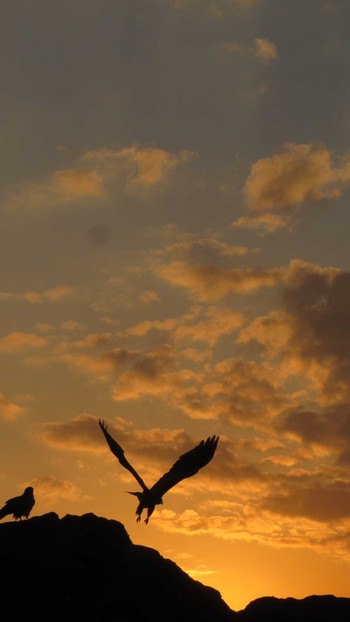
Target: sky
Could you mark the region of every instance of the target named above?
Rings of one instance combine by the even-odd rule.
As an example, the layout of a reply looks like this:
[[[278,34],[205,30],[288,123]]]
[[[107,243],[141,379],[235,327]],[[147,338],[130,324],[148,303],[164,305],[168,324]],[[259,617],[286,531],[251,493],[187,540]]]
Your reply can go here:
[[[350,304],[349,215],[350,165],[349,1],[338,0],[0,0],[1,129],[0,234],[0,504],[32,484],[37,502],[31,515],[92,513],[122,522],[134,543],[153,547],[198,580],[219,590],[225,601],[236,611],[260,596],[295,597],[329,593],[350,598]],[[217,452],[209,466],[169,491],[147,525],[135,522],[136,499],[124,493],[139,486],[110,453],[97,422],[101,417],[149,486],[182,455],[207,436],[220,436]]]

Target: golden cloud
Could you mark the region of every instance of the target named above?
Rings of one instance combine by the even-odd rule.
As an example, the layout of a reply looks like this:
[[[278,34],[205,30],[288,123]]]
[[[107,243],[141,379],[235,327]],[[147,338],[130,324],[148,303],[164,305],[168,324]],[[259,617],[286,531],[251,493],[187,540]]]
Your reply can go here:
[[[62,198],[62,200],[76,198],[78,199],[88,197],[101,197],[104,193],[104,182],[103,177],[97,170],[73,169],[66,169],[68,170],[57,171],[53,177],[53,184],[56,188],[58,193]]]
[[[212,346],[224,335],[230,334],[240,328],[244,322],[243,315],[228,308],[210,307],[205,312],[205,319],[197,321],[191,324],[185,323],[179,324],[174,332],[175,339],[183,340],[188,339],[194,341],[200,341]]]
[[[179,166],[188,162],[195,156],[194,152],[182,151],[177,154],[158,148],[142,148],[136,144],[116,151],[108,149],[87,150],[69,167],[53,172],[48,178],[24,184],[20,190],[15,190],[9,193],[5,201],[6,206],[10,208],[29,208],[48,209],[66,204],[79,202],[89,199],[93,200],[105,198],[111,191],[116,184],[124,191],[137,191],[151,188],[165,181],[171,172]]]
[[[277,48],[275,44],[264,38],[255,38],[255,47],[256,55],[264,62],[268,62],[277,58]]]
[[[3,393],[0,393],[0,419],[7,421],[13,421],[26,412],[25,408],[15,403],[8,400]]]
[[[96,354],[81,354],[69,352],[55,355],[53,359],[67,364],[71,368],[78,371],[92,376],[101,380],[107,380],[111,378],[111,375],[121,368],[123,364],[134,358],[133,353],[123,349],[116,348]]]
[[[247,207],[253,211],[264,212],[275,210],[293,211],[306,202],[315,203],[326,200],[332,200],[338,198],[341,193],[341,183],[348,183],[350,179],[350,169],[348,160],[343,159],[338,167],[334,166],[332,159],[333,154],[323,146],[317,146],[310,144],[297,144],[287,143],[280,152],[270,157],[261,159],[254,164],[244,186],[243,191]]]
[[[80,159],[84,162],[93,162],[103,174],[106,180],[111,180],[121,174],[124,178],[124,184],[126,188],[130,190],[147,189],[165,181],[170,173],[179,166],[191,160],[195,156],[194,152],[186,151],[182,151],[177,154],[158,148],[143,148],[136,144],[116,151],[106,149],[94,150],[90,150],[84,153]]]
[[[26,351],[30,350],[43,349],[48,345],[48,341],[44,338],[40,336],[36,335],[32,333],[27,333],[18,331],[14,331],[0,339],[0,352],[9,353],[17,353]]]
[[[255,217],[249,216],[242,216],[232,223],[232,227],[242,229],[255,230],[264,234],[270,234],[282,228],[286,228],[288,225],[288,220],[285,215],[282,219],[282,217],[274,214],[262,214]]]
[[[70,286],[64,285],[54,287],[42,292],[31,291],[27,291],[20,293],[4,292],[0,292],[0,300],[7,301],[18,301],[22,300],[34,304],[43,303],[47,301],[53,302],[60,301],[65,298],[70,297],[76,294],[76,290]]]
[[[281,281],[281,270],[272,268],[273,269],[233,268],[221,268],[212,264],[188,264],[183,262],[175,261],[168,264],[159,265],[154,267],[155,274],[172,285],[187,289],[193,297],[199,300],[218,300],[232,293],[248,293],[264,287],[272,287]]]
[[[139,337],[143,337],[153,330],[171,333],[172,338],[178,341],[197,341],[206,343],[212,346],[224,335],[230,334],[240,328],[244,322],[243,315],[228,308],[210,306],[202,311],[202,315],[203,319],[200,319],[201,313],[201,307],[194,309],[188,314],[176,319],[170,318],[163,320],[145,320],[130,328],[126,331],[128,335]]]
[[[348,319],[350,311],[350,300],[348,294],[350,283],[350,273],[331,267],[321,267],[317,265],[295,260],[290,265],[284,276],[283,299],[283,310],[275,311],[256,319],[242,330],[239,339],[243,344],[252,341],[258,342],[270,357],[277,356],[281,372],[286,375],[301,375],[304,381],[308,379],[320,393],[320,398],[338,401],[346,398],[350,393],[349,373],[350,369],[350,359],[347,344],[350,337],[350,332]]]
[[[41,502],[45,501],[46,502],[59,499],[65,499],[71,501],[77,501],[86,500],[88,497],[72,482],[68,480],[62,480],[54,476],[47,476],[31,480],[31,484],[35,489],[36,496],[40,499]]]
[[[193,261],[197,263],[210,263],[222,257],[231,258],[239,256],[243,256],[253,251],[246,247],[228,244],[213,237],[204,237],[184,235],[181,240],[170,245],[166,248],[166,252],[171,254],[177,260]]]
[[[276,548],[285,547],[307,547],[313,550],[338,554],[349,558],[349,544],[348,540],[349,522],[342,522],[342,531],[337,524],[319,522],[305,517],[295,516],[291,517],[280,514],[273,515],[269,510],[254,507],[253,502],[247,503],[231,502],[222,507],[216,507],[216,501],[207,500],[206,504],[201,506],[198,510],[188,509],[183,512],[179,513],[166,509],[156,510],[152,518],[154,526],[167,533],[179,533],[193,537],[197,535],[209,535],[226,541],[237,542],[258,543]]]
[[[57,449],[67,451],[79,451],[100,453],[103,449],[103,444],[99,432],[98,423],[98,419],[94,416],[88,413],[84,413],[79,415],[69,423],[55,422],[46,423],[42,425],[41,439],[47,444]]]

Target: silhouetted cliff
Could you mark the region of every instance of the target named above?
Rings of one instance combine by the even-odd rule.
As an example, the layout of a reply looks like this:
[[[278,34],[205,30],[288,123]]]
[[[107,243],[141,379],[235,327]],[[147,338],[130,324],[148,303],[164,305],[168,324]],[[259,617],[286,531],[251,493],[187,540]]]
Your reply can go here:
[[[164,558],[154,549],[133,544],[122,523],[88,514],[81,516],[68,515],[60,519],[53,513],[20,522],[9,522],[0,524],[0,552],[1,568],[5,569],[1,583],[1,610],[15,611],[17,615],[8,617],[18,621],[33,616],[35,620],[55,620],[103,622],[187,622],[230,622],[235,615],[221,598],[219,592],[192,579],[173,562]]]
[[[192,579],[172,561],[162,558],[156,550],[133,544],[122,523],[88,514],[77,516],[68,515],[60,519],[55,512],[20,522],[0,523],[1,611],[9,610],[9,619],[18,620],[32,618],[37,621],[98,622],[342,622],[350,621],[350,598],[336,598],[332,596],[313,596],[300,600],[293,599],[261,598],[249,604],[245,611],[233,612],[222,599],[219,592]]]

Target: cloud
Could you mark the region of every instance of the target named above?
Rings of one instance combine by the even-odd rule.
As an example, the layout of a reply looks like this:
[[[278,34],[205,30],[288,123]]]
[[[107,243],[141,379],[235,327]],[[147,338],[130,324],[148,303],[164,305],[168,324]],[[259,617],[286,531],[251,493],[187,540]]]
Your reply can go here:
[[[252,216],[242,216],[232,223],[233,228],[255,230],[264,234],[269,234],[273,233],[279,229],[288,227],[288,220],[285,216],[283,217],[273,214],[262,214],[254,217]]]
[[[264,287],[271,287],[277,284],[281,279],[281,270],[272,268],[271,269],[237,268],[222,268],[212,264],[190,264],[178,261],[174,261],[170,263],[155,266],[154,271],[156,275],[170,284],[188,290],[191,296],[196,299],[202,301],[219,300],[232,293],[248,293]]]
[[[158,302],[160,299],[159,295],[153,290],[144,290],[139,293],[139,294],[138,298],[140,302],[141,303],[145,305],[149,305],[155,302]]]
[[[340,403],[328,409],[308,410],[299,407],[288,412],[280,419],[276,421],[276,428],[300,440],[306,445],[326,447],[331,449],[339,453],[341,463],[346,453],[350,443],[350,414],[347,403]]]
[[[72,343],[72,347],[79,350],[82,349],[87,349],[96,348],[101,346],[104,347],[112,344],[112,333],[108,332],[109,333],[89,333],[83,338]]]
[[[26,412],[25,408],[13,402],[9,401],[3,393],[0,393],[0,419],[3,419],[5,421],[13,421]]]
[[[240,337],[241,342],[257,341],[270,356],[278,356],[285,374],[297,374],[306,376],[323,395],[324,400],[340,400],[349,395],[350,359],[347,343],[350,338],[350,331],[348,319],[350,311],[350,273],[333,267],[323,267],[294,259],[285,273],[283,292],[283,308],[256,319],[242,330]]]
[[[261,349],[261,356],[274,371],[275,377],[285,387],[286,395],[290,394],[290,387],[294,385],[294,399],[275,422],[276,430],[290,436],[307,446],[328,448],[330,452],[338,454],[339,465],[344,461],[349,440],[348,430],[349,424],[348,406],[350,395],[350,354],[348,346],[350,339],[350,329],[348,320],[350,312],[350,273],[331,267],[322,267],[318,265],[294,260],[286,271],[282,292],[282,308],[257,318],[242,328],[239,338],[241,344],[258,343]]]
[[[218,307],[210,307],[205,311],[203,320],[198,319],[191,324],[187,323],[179,323],[174,332],[174,338],[181,340],[188,339],[194,341],[206,343],[212,347],[224,334],[225,336],[239,329],[245,321],[243,315],[228,308]]]
[[[88,413],[84,413],[79,415],[69,423],[55,422],[45,423],[42,427],[41,438],[46,444],[59,450],[70,451],[79,451],[100,453],[103,449],[102,439],[99,433],[98,423],[98,419],[94,416]]]
[[[171,334],[172,339],[178,341],[202,342],[212,346],[224,335],[230,334],[240,328],[244,322],[243,315],[228,308],[222,307],[211,306],[207,308],[198,307],[193,309],[187,314],[177,319],[171,318],[163,320],[145,320],[130,328],[126,331],[128,335],[142,337],[155,330]]]
[[[71,200],[75,198],[79,199],[89,197],[100,198],[104,193],[104,187],[103,178],[101,174],[95,170],[89,170],[73,168],[55,172],[52,179],[53,188],[55,188],[59,196],[63,201],[67,199]]]
[[[227,541],[234,542],[246,542],[250,544],[254,542],[278,548],[285,547],[305,547],[324,553],[335,553],[349,558],[350,549],[349,544],[349,524],[343,521],[342,526],[338,527],[336,522],[332,523],[317,521],[302,516],[275,514],[261,507],[257,508],[251,500],[242,503],[238,502],[218,501],[207,498],[206,504],[194,509],[188,509],[180,513],[167,509],[156,510],[152,518],[154,527],[168,533],[181,533],[192,537],[198,535],[207,535]]]
[[[228,418],[231,423],[247,427],[254,425],[255,429],[266,430],[271,430],[271,421],[296,403],[292,395],[286,394],[280,380],[273,367],[268,364],[261,364],[255,361],[244,360],[243,358],[236,357],[216,363],[213,372],[206,377],[207,382],[203,386],[203,394],[211,398],[210,405],[210,410],[218,416]]]
[[[20,293],[4,292],[0,290],[0,301],[25,301],[34,304],[40,304],[46,302],[56,302],[72,296],[76,295],[76,290],[68,285],[59,285],[42,292],[32,291],[27,291]]]
[[[225,42],[221,44],[221,49],[229,53],[236,53],[241,51],[242,47],[238,42],[230,40],[231,41],[225,41]]]
[[[244,256],[253,251],[246,247],[228,244],[212,236],[213,237],[183,235],[181,240],[169,245],[166,249],[166,253],[170,253],[174,259],[179,260],[192,261],[197,263],[204,262],[214,262],[221,258],[230,258]]]
[[[5,200],[5,206],[12,209],[34,209],[47,210],[68,203],[72,203],[79,202],[83,200],[101,198],[105,195],[104,182],[103,178],[95,169],[73,168],[55,172],[46,179],[39,181],[27,182],[18,190],[13,191],[8,194]]]
[[[31,484],[35,489],[35,496],[41,503],[45,502],[46,503],[60,499],[63,499],[71,501],[76,501],[87,500],[89,497],[83,493],[74,483],[68,480],[63,480],[53,476],[47,476],[31,480]]]
[[[142,396],[148,396],[165,398],[175,405],[178,399],[191,390],[191,386],[196,380],[194,372],[189,369],[178,369],[174,352],[171,347],[165,346],[140,355],[132,365],[129,370],[120,374],[112,389],[112,396],[115,401],[120,401],[133,399],[137,399]]]
[[[164,182],[172,171],[174,171],[177,167],[190,161],[195,157],[195,153],[188,151],[182,151],[177,154],[158,148],[143,148],[136,144],[116,151],[105,149],[85,151],[81,159],[85,162],[92,162],[102,171],[106,179],[111,179],[117,175],[122,174],[124,178],[124,184],[127,189],[132,191],[150,188]]]
[[[340,159],[337,164],[333,163],[334,154],[322,145],[286,143],[279,153],[259,160],[252,166],[251,171],[245,183],[243,190],[246,206],[252,211],[265,213],[274,210],[282,210],[283,214],[293,213],[304,204],[308,202],[317,203],[321,201],[337,199],[341,195],[342,183],[349,183],[350,177],[350,166],[347,158]]]
[[[83,354],[72,352],[68,352],[58,353],[53,356],[54,360],[67,364],[70,368],[93,377],[102,381],[111,379],[112,374],[121,369],[126,363],[135,358],[136,354],[124,349],[114,348],[95,354]],[[86,347],[93,347],[97,344],[91,344]]]
[[[263,62],[267,63],[277,58],[277,48],[275,44],[264,38],[255,38],[255,48],[256,54]]]
[[[282,491],[269,494],[265,499],[262,505],[263,508],[279,515],[294,516],[299,516],[322,522],[337,521],[350,517],[350,483],[336,480],[332,482],[321,483],[299,481],[298,477],[296,482],[288,488]]]
[[[40,336],[36,335],[32,333],[27,333],[18,331],[14,331],[3,337],[0,340],[0,352],[9,353],[17,353],[24,352],[30,350],[39,350],[44,348],[48,346],[48,341],[44,338]]]
[[[89,200],[104,199],[117,187],[121,190],[127,192],[137,192],[149,189],[165,182],[170,174],[179,166],[188,162],[195,156],[194,152],[182,151],[176,154],[159,148],[141,147],[136,144],[117,150],[105,149],[87,150],[69,167],[55,171],[45,179],[24,184],[21,189],[10,192],[5,199],[5,204],[8,208],[27,209],[51,209],[62,205],[85,202]],[[93,228],[91,241],[99,243],[106,240],[105,235],[101,236],[101,229],[97,232]]]

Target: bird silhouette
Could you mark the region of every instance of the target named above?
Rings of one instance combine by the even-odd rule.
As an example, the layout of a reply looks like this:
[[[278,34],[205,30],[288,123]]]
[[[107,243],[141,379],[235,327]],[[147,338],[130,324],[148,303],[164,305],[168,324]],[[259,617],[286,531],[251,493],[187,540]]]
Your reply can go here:
[[[30,486],[26,487],[22,495],[12,498],[6,501],[4,506],[0,510],[0,520],[6,516],[12,514],[15,520],[22,520],[22,516],[28,518],[31,511],[35,503],[34,494],[34,488]]]
[[[123,449],[112,437],[107,430],[106,424],[100,419],[99,424],[111,451],[119,461],[121,465],[131,473],[140,485],[143,490],[142,492],[128,492],[138,498],[139,504],[136,510],[137,518],[137,522],[141,521],[141,516],[144,509],[147,509],[147,516],[144,522],[148,524],[150,516],[152,515],[156,505],[163,504],[163,495],[169,490],[181,481],[196,474],[199,470],[210,462],[215,453],[219,437],[213,436],[201,441],[196,447],[181,456],[165,474],[150,488],[149,488],[137,472],[128,461],[125,457]]]

